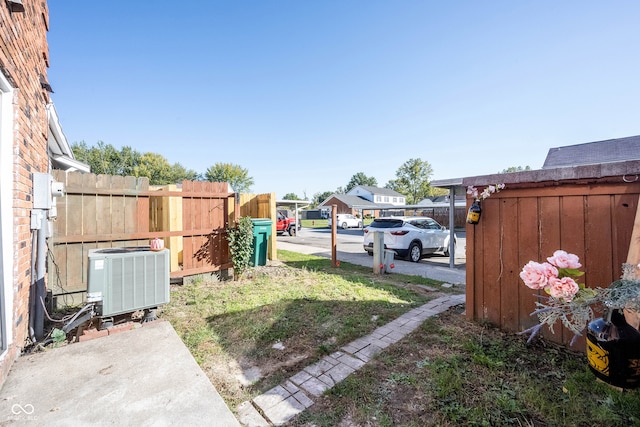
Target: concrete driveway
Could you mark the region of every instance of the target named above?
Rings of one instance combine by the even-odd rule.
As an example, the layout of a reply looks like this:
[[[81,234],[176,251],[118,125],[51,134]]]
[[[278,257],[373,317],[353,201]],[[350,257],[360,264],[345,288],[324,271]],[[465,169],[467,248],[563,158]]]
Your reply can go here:
[[[466,241],[465,234],[456,232],[456,237],[458,242],[456,252],[454,269],[449,267],[449,258],[441,255],[436,255],[423,259],[417,263],[396,259],[393,271],[398,273],[419,276],[461,285],[466,284],[466,260],[464,256]],[[326,257],[331,257],[331,229],[320,229],[302,228],[296,236],[277,236],[277,248],[280,249]],[[362,245],[363,237],[362,229],[337,230],[337,260],[364,266],[373,266],[373,258],[365,252]]]

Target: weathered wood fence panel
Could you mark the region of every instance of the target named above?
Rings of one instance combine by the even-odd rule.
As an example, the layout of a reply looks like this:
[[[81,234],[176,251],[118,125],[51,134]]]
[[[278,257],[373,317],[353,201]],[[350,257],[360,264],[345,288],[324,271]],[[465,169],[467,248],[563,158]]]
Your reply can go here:
[[[65,196],[57,199],[57,218],[54,222],[52,236],[49,240],[49,280],[48,285],[54,296],[61,295],[68,304],[82,302],[82,296],[77,293],[86,291],[88,254],[91,249],[116,246],[139,246],[148,244],[148,237],[143,235],[149,231],[148,215],[139,215],[139,210],[148,210],[148,196],[143,195],[148,189],[148,180],[125,177],[76,173],[67,173],[56,170],[53,174],[55,180],[65,183]]]
[[[88,253],[90,249],[129,246],[148,246],[150,239],[157,237],[169,242],[182,241],[174,246],[167,245],[172,252],[178,252],[183,244],[181,264],[171,266],[171,277],[180,277],[232,268],[226,237],[226,228],[234,220],[235,204],[235,193],[229,193],[227,183],[218,183],[183,181],[181,190],[172,187],[157,191],[150,191],[147,178],[139,178],[54,171],[54,179],[65,184],[65,196],[57,199],[57,219],[54,223],[52,236],[49,240],[49,289],[68,304],[80,303],[87,288],[87,276]],[[181,212],[163,208],[169,205],[162,200],[169,199],[174,203],[176,198],[181,201],[173,206],[181,206]],[[176,222],[174,215],[182,218],[179,229],[170,229]],[[154,197],[153,210],[149,200]]]
[[[605,287],[620,277],[622,264],[626,261],[640,190],[640,182],[625,182],[621,176],[615,178],[527,183],[517,182],[509,183],[504,191],[495,194],[482,202],[482,215],[478,225],[467,225],[467,316],[477,320],[486,320],[507,330],[522,331],[536,324],[538,319],[529,315],[535,310],[536,293],[525,286],[518,276],[522,268],[530,260],[542,262],[556,250],[561,249],[579,255],[585,274],[580,281],[591,287]],[[545,333],[546,338],[567,344],[573,335],[558,324],[554,334]],[[484,178],[477,177],[462,181],[464,185],[488,184]],[[468,208],[473,200],[468,199]]]

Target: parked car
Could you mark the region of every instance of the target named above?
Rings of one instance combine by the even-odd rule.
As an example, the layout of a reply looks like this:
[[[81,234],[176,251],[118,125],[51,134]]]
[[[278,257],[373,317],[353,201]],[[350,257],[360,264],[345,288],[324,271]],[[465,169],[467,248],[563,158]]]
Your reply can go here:
[[[295,232],[300,229],[300,224],[296,225],[296,220],[292,217],[288,217],[284,211],[278,211],[277,213],[276,230],[277,234],[282,234],[286,232],[291,236],[293,236],[297,233]]]
[[[413,262],[417,262],[426,255],[441,251],[445,256],[449,256],[450,231],[429,217],[389,217],[375,219],[369,226],[364,229],[364,238],[363,243],[364,249],[369,255],[373,255],[374,232],[384,232],[384,247],[395,251],[397,256],[405,258]],[[456,241],[454,236],[454,249]]]
[[[337,227],[345,229],[352,227],[362,228],[363,224],[362,219],[358,218],[351,214],[337,214],[336,216],[337,222],[336,220]],[[328,226],[331,227],[332,225],[332,219],[330,216],[328,219]]]

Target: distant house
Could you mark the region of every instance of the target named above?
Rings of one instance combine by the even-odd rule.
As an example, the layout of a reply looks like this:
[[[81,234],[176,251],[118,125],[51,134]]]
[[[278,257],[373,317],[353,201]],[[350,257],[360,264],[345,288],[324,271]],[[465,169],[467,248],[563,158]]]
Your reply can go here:
[[[376,216],[377,210],[375,204],[358,196],[342,194],[333,194],[322,202],[318,207],[321,209],[324,208],[331,208],[332,205],[336,205],[336,213],[339,214],[347,213],[355,215],[362,215],[363,217],[366,215]],[[331,214],[329,210],[329,215]]]
[[[640,160],[640,136],[629,137],[593,142],[561,147],[551,148],[548,153],[542,169],[552,169],[561,167],[565,167],[600,164],[624,161]]]
[[[378,217],[382,215],[403,215],[403,211],[394,211],[394,208],[404,206],[406,201],[406,197],[398,192],[388,189],[369,186],[356,186],[346,194],[333,194],[322,202],[318,208],[328,208],[335,204],[337,213],[349,213],[355,215]]]
[[[345,194],[356,196],[376,204],[389,204],[395,206],[406,205],[406,197],[400,193],[390,189],[368,186],[358,185]]]

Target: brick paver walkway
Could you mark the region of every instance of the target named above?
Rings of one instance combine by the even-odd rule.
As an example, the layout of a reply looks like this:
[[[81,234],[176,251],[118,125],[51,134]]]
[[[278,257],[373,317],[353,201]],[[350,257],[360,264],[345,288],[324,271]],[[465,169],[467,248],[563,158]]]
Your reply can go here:
[[[428,318],[465,302],[465,295],[451,295],[435,299],[406,313],[389,323],[376,329],[370,334],[346,345],[339,351],[327,356],[297,373],[281,384],[256,397],[250,402],[244,402],[238,409],[238,417],[241,423],[248,427],[262,427],[282,425],[314,403],[314,398],[320,397],[323,393],[363,366],[373,357],[414,330]]]

